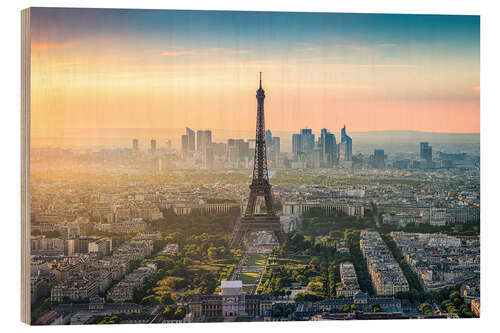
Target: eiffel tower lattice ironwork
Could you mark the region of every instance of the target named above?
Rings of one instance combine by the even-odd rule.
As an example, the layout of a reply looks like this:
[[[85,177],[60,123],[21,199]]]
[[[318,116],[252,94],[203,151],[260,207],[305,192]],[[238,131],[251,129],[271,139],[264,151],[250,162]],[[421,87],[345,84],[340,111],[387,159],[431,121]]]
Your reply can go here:
[[[268,175],[266,149],[265,134],[264,105],[265,93],[262,87],[262,75],[260,72],[260,81],[259,88],[256,95],[257,103],[256,138],[255,146],[254,167],[252,180],[248,202],[244,215],[237,221],[231,242],[231,247],[240,247],[247,234],[256,231],[267,231],[272,232],[279,243],[282,244],[285,240],[285,236],[280,223],[280,219],[275,213],[272,193]],[[256,203],[259,196],[264,198],[266,208],[265,213],[259,214],[256,213]]]

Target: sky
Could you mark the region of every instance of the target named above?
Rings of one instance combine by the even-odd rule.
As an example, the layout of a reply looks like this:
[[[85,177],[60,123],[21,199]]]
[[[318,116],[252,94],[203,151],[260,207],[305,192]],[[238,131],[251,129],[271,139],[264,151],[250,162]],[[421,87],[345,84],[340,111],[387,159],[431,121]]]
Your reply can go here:
[[[255,129],[256,109],[255,91],[258,87],[259,72],[263,73],[263,87],[266,93],[265,107],[266,127],[280,131],[294,131],[306,127],[316,130],[327,128],[337,133],[345,123],[349,132],[392,130],[406,130],[453,133],[478,133],[480,128],[480,18],[476,16],[349,14],[265,12],[185,11],[35,8],[31,12],[31,124],[33,137],[64,137],[73,129],[195,128],[199,129],[250,130]]]

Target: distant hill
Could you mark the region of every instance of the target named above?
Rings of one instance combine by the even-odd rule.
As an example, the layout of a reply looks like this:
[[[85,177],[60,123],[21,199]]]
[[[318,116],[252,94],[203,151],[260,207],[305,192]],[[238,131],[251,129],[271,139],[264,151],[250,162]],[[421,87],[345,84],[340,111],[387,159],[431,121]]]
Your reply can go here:
[[[480,139],[480,133],[443,133],[431,132],[409,131],[403,131],[393,130],[391,131],[381,131],[359,132],[352,132],[351,136],[353,140],[357,140],[361,143],[367,143],[375,141],[382,143],[409,143],[427,141],[430,143],[479,143]]]
[[[385,149],[389,152],[418,152],[419,142],[426,141],[437,150],[452,152],[470,152],[479,151],[480,133],[443,133],[399,130],[355,132],[347,132],[353,140],[353,153],[361,152],[366,153],[376,148]],[[64,131],[65,135],[64,140],[56,135],[51,138],[35,138],[37,145],[44,145],[74,147],[111,147],[115,146],[130,147],[133,138],[139,139],[140,146],[148,148],[150,139],[156,139],[159,148],[163,146],[166,140],[170,139],[174,147],[180,147],[180,136],[185,133],[185,129],[168,129],[154,128],[150,129],[142,128],[137,129],[116,128],[112,129],[68,129]],[[212,129],[212,137],[215,142],[225,142],[229,138],[240,138],[247,139],[255,137],[255,131],[251,130],[247,131]],[[283,152],[291,151],[291,138],[293,133],[298,133],[300,129],[296,131],[272,131],[274,136],[281,137],[281,148]],[[340,133],[335,132],[336,140],[340,142]],[[313,131],[317,138],[320,131]]]

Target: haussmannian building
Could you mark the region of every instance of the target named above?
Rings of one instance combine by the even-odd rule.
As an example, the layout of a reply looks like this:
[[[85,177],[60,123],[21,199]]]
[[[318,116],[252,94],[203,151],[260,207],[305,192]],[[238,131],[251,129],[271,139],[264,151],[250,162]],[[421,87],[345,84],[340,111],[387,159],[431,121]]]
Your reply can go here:
[[[300,216],[309,210],[313,208],[320,208],[324,210],[327,215],[333,215],[339,212],[349,216],[364,217],[364,207],[361,205],[350,204],[338,202],[320,202],[307,201],[303,202],[285,202],[283,205],[283,215],[295,215]]]
[[[363,230],[361,233],[360,244],[360,248],[363,255],[366,259],[368,271],[371,277],[372,283],[377,295],[393,295],[400,292],[405,292],[409,291],[409,284],[400,267],[392,255],[392,254],[378,232]]]

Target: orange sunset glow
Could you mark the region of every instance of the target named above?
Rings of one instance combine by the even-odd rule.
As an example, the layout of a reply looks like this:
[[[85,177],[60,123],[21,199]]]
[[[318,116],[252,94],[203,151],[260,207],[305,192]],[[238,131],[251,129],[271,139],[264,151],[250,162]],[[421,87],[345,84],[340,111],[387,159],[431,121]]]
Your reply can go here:
[[[351,131],[399,130],[470,133],[479,132],[479,24],[477,19],[464,20],[463,25],[446,16],[404,20],[383,23],[393,18],[387,16],[382,20],[355,14],[340,24],[336,14],[306,14],[299,18],[290,13],[275,13],[276,17],[270,17],[271,13],[237,13],[249,23],[239,23],[238,18],[223,12],[182,12],[187,21],[169,20],[169,11],[138,17],[126,11],[103,11],[99,16],[63,10],[48,13],[40,12],[39,16],[51,15],[51,21],[38,19],[35,11],[32,24],[31,121],[33,137],[62,137],[69,128],[197,128],[252,130],[255,125],[255,93],[259,72],[263,71],[263,85],[266,91],[266,126],[274,130],[293,131],[305,126],[315,129],[324,127],[339,128],[346,122]]]

